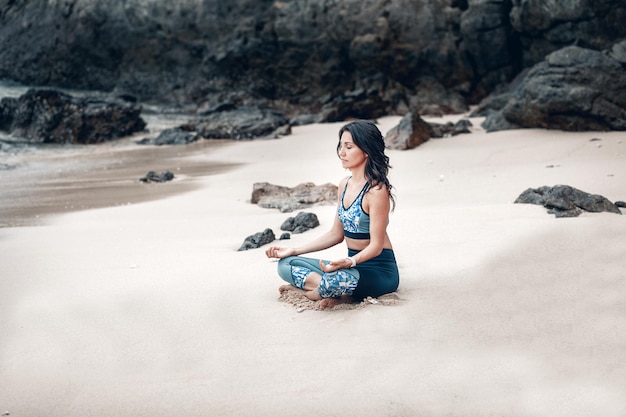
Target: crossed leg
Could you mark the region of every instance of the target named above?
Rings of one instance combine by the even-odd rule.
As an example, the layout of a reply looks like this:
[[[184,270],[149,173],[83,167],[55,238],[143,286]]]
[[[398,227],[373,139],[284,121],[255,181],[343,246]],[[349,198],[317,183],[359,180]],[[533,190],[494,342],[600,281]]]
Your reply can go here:
[[[319,290],[323,272],[319,271],[319,260],[311,258],[297,257],[290,257],[284,259],[279,262],[279,275],[286,281],[290,283],[279,287],[279,293],[283,293],[287,291],[297,291],[302,294],[308,299],[314,301],[320,301],[320,309],[331,308],[339,304],[355,302],[352,297],[345,295],[338,298],[321,298]],[[304,281],[304,285],[302,289],[294,285],[293,266],[298,266],[309,270]]]
[[[305,295],[305,297],[313,301],[318,301],[323,299],[319,294],[318,290],[321,279],[321,275],[316,272],[312,271],[308,275],[305,282],[304,288],[302,289],[290,284],[280,286],[278,291],[282,294],[286,291],[298,291]]]
[[[306,281],[304,289],[301,289],[290,284],[286,284],[279,287],[279,293],[283,293],[287,291],[296,291],[302,294],[311,301],[319,301],[319,305],[321,310],[332,308],[340,304],[352,303],[355,301],[352,297],[344,295],[339,298],[322,298],[319,294],[318,289],[321,278],[320,275],[312,271]],[[311,285],[311,281],[315,281],[316,285]],[[315,280],[315,275],[317,275],[317,279]]]

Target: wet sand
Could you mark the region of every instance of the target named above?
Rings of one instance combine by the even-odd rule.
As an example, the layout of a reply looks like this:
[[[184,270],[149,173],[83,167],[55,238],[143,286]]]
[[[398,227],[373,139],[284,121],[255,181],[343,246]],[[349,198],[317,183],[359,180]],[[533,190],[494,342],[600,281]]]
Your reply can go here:
[[[0,150],[0,227],[32,226],[45,224],[50,215],[90,209],[130,205],[169,197],[197,189],[199,178],[224,172],[239,165],[234,163],[209,160],[211,152],[222,147],[236,144],[230,140],[200,140],[188,145],[155,146],[136,144],[142,138],[155,138],[164,129],[178,126],[187,122],[191,115],[164,112],[160,105],[143,105],[142,117],[147,123],[146,130],[131,136],[93,145],[66,145],[6,146],[10,151]],[[172,171],[175,180],[165,183],[143,183],[138,180],[151,171]],[[0,97],[18,97],[26,92],[30,87],[0,82]],[[74,96],[92,95],[98,92],[67,90],[60,89]],[[6,133],[0,132],[0,139],[12,143],[17,138],[8,138]]]
[[[235,145],[231,140],[201,140],[188,145],[170,145],[166,146],[138,145],[137,141],[146,136],[154,136],[157,131],[96,145],[53,145],[30,147],[10,154],[0,155],[0,161],[11,168],[0,170],[0,227],[41,225],[49,215],[67,213],[73,211],[134,204],[164,198],[196,189],[198,185],[197,178],[220,173],[233,168],[238,164],[206,160],[207,155],[221,147]],[[175,176],[174,180],[163,183],[146,183],[138,181],[150,171],[171,171]]]

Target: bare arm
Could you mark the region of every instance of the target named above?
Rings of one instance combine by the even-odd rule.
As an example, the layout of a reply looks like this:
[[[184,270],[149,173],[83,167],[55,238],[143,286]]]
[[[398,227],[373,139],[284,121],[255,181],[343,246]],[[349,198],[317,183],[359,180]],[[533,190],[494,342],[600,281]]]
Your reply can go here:
[[[326,249],[341,243],[344,239],[343,226],[335,214],[331,229],[311,242],[296,248],[292,248],[279,246],[270,246],[265,252],[267,257],[272,258],[282,258],[314,252]],[[341,191],[345,185],[346,179],[342,180],[338,189],[338,204],[341,204]]]
[[[295,248],[296,254],[297,255],[323,250],[331,247],[343,242],[344,238],[342,225],[336,216],[331,229],[327,232],[314,240],[302,246]]]
[[[291,248],[279,246],[271,246],[266,251],[266,255],[271,258],[283,258],[289,256],[299,255],[322,250],[329,248],[343,242],[344,238],[343,231],[343,226],[336,216],[331,229],[311,242],[295,248]]]

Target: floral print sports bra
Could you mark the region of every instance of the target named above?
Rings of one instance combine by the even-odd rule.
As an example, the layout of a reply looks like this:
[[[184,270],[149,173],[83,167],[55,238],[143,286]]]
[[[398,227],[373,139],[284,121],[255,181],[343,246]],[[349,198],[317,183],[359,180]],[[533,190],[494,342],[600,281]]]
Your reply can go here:
[[[370,216],[363,210],[362,203],[363,197],[369,186],[367,182],[353,203],[346,209],[344,203],[344,198],[347,188],[348,183],[350,179],[349,178],[342,193],[341,199],[338,210],[338,216],[343,225],[344,232],[344,236],[353,239],[370,239]]]

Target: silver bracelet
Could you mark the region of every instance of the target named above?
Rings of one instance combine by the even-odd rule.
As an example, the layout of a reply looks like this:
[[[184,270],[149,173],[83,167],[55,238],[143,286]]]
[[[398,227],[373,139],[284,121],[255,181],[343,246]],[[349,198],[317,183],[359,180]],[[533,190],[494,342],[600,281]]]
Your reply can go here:
[[[357,263],[356,262],[355,258],[353,257],[347,257],[346,259],[350,261],[351,263],[351,267],[355,267]]]

